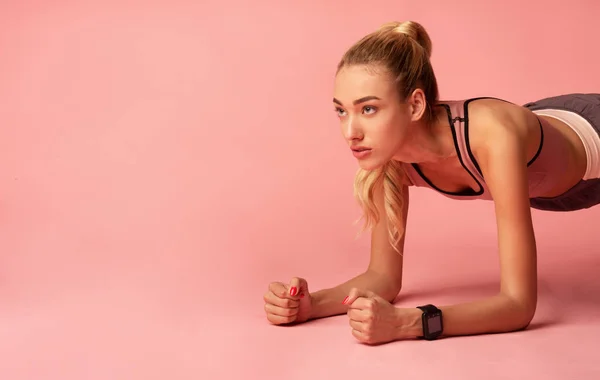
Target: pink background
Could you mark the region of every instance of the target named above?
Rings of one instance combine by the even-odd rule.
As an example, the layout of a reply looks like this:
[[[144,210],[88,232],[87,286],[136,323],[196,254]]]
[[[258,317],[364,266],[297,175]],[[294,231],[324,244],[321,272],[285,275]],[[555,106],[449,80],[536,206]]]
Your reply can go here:
[[[596,0],[527,2],[435,1],[312,1],[308,2],[144,1],[97,2],[15,1],[0,4],[0,379],[364,379],[368,378],[439,379],[571,378],[600,375],[597,352],[600,329],[600,234],[586,230],[597,225],[600,209],[564,214],[534,212],[539,247],[540,303],[530,331],[512,334],[445,339],[437,342],[401,342],[375,347],[361,345],[351,336],[345,315],[291,328],[270,326],[264,318],[262,296],[269,282],[299,276],[306,277],[312,290],[335,285],[363,271],[368,261],[368,234],[354,241],[359,211],[352,197],[352,182],[357,164],[344,145],[331,103],[334,67],[346,47],[385,21],[414,19],[426,26],[433,40],[433,59],[443,99],[488,95],[520,103],[565,92],[600,92],[597,18],[600,6]],[[403,295],[397,305],[461,302],[495,293],[498,275],[493,204],[484,202],[454,202],[426,189],[412,192]]]

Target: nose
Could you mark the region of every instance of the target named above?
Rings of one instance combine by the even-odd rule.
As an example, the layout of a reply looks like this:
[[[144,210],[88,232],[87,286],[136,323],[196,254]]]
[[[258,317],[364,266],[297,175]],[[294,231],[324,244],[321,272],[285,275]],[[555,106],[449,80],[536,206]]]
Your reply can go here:
[[[350,117],[342,124],[342,128],[343,134],[345,139],[349,141],[357,140],[361,140],[363,138],[363,134],[359,124],[356,119]]]

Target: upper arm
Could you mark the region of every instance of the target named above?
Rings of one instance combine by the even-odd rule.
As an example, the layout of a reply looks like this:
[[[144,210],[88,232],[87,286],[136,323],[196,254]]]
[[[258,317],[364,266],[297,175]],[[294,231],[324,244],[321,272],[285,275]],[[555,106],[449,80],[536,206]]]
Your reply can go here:
[[[380,274],[390,281],[395,290],[400,291],[402,284],[403,258],[404,244],[406,234],[402,232],[402,236],[395,249],[390,242],[388,230],[388,221],[384,209],[383,187],[379,186],[374,190],[374,198],[375,204],[380,213],[380,217],[378,222],[373,228],[371,234],[371,249],[370,260],[368,270]],[[404,228],[406,227],[409,199],[409,193],[407,184],[402,184],[397,187],[401,190],[403,199],[401,213],[401,218]]]
[[[515,122],[508,117],[492,117],[484,143],[480,144],[478,158],[484,178],[494,201],[497,227],[501,277],[501,292],[515,300],[529,311],[535,308],[537,293],[536,245],[530,207],[527,168],[527,147],[524,129],[517,128]]]

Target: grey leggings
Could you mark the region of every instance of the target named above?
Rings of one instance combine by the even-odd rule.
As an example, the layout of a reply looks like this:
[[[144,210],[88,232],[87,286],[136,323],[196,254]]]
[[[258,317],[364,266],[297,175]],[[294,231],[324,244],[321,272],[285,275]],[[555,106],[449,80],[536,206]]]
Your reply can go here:
[[[556,197],[548,198],[539,197],[530,199],[530,204],[532,208],[550,211],[573,211],[592,207],[600,203],[600,179],[589,179],[587,180],[582,180],[573,187],[564,193]],[[532,110],[550,109],[557,109],[569,111],[576,113],[586,119],[595,129],[600,134],[600,94],[595,94],[573,93],[546,98],[536,101],[524,104],[524,106]]]

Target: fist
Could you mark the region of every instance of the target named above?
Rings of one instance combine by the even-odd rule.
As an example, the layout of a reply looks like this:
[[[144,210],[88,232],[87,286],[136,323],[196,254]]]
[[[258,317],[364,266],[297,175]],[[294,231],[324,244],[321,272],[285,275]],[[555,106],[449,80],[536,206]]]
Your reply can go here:
[[[349,305],[347,313],[352,335],[359,341],[366,344],[378,344],[390,342],[398,338],[397,331],[400,326],[399,311],[394,305],[376,294],[370,291],[353,288],[348,296],[342,303]]]
[[[288,285],[277,281],[269,284],[268,290],[263,297],[265,303],[264,308],[267,319],[271,324],[280,325],[294,323],[301,323],[308,320],[311,312],[311,299],[306,280],[294,276]]]

